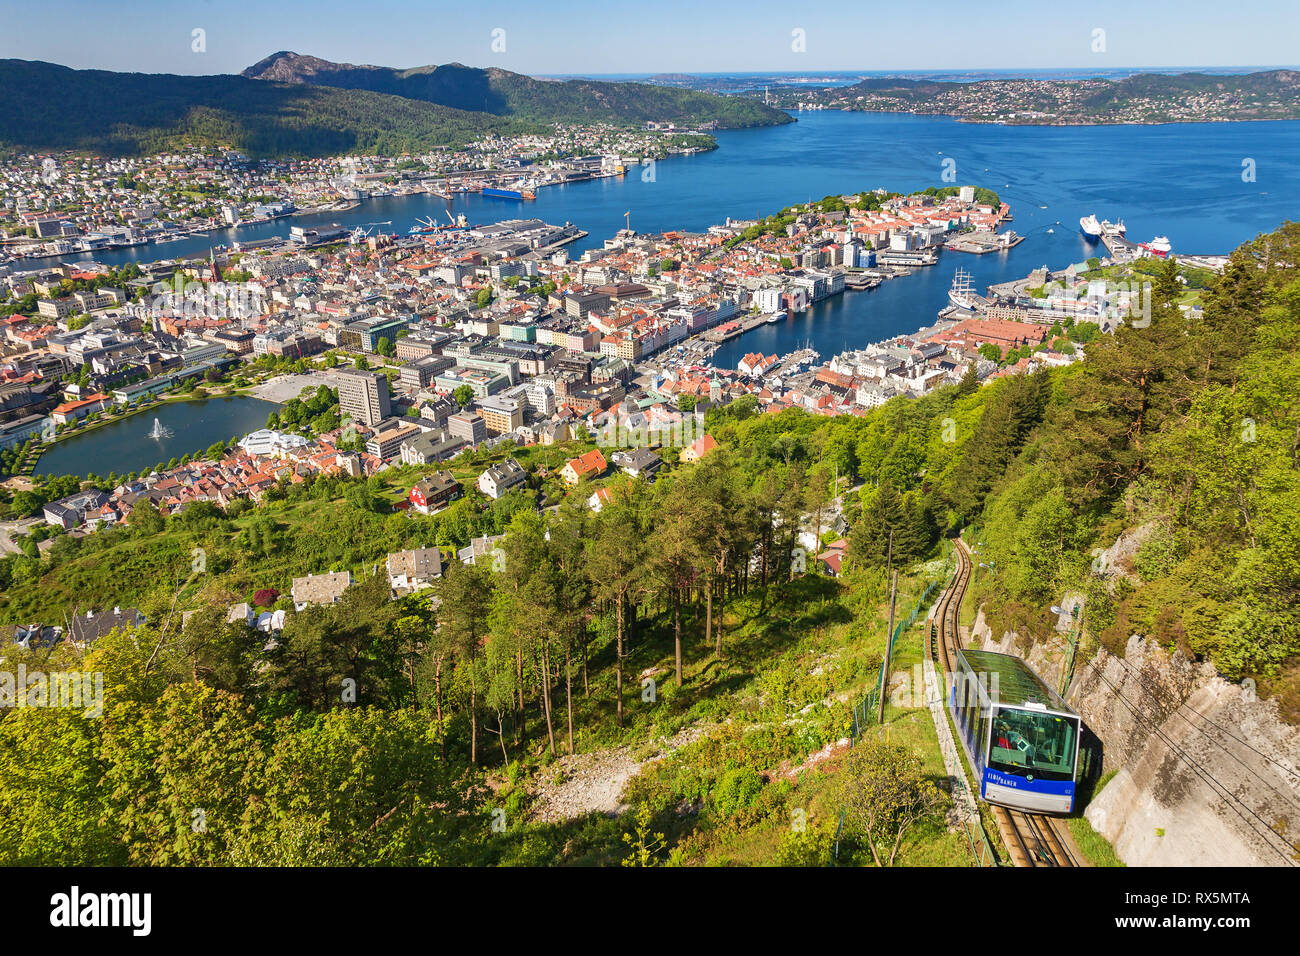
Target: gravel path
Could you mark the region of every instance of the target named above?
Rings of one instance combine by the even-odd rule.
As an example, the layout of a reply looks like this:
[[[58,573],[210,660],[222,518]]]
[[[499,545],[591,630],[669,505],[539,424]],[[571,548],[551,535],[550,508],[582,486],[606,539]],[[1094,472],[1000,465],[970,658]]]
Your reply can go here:
[[[543,771],[535,789],[537,800],[534,810],[534,817],[545,822],[560,822],[594,812],[616,815],[628,809],[621,796],[627,782],[645,766],[702,737],[708,732],[708,727],[690,727],[665,740],[657,742],[658,754],[641,761],[634,759],[631,747],[625,746],[584,754],[562,757]],[[553,780],[560,771],[564,774],[563,782],[557,784]]]

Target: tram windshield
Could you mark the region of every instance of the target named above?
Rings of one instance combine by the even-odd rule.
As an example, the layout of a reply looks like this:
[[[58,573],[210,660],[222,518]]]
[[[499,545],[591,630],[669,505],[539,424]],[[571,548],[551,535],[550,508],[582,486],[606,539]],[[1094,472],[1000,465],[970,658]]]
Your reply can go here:
[[[1078,718],[1024,709],[1000,708],[994,714],[988,766],[998,771],[1019,775],[1035,774],[1045,779],[1073,779],[1078,727]]]

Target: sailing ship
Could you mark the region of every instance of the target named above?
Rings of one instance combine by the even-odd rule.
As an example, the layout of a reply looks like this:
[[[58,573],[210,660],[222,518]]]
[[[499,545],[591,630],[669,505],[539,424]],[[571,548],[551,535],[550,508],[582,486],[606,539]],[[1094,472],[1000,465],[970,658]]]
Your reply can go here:
[[[959,308],[974,311],[978,297],[974,290],[973,282],[969,274],[959,267],[955,273],[953,282],[948,294],[950,303]]]

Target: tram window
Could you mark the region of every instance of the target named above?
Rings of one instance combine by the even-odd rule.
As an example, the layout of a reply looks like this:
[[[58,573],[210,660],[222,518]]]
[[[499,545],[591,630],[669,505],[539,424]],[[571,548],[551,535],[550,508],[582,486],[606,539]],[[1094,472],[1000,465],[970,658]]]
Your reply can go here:
[[[982,732],[983,723],[981,719],[982,712],[979,704],[973,704],[967,712],[967,738],[970,742],[973,750],[978,752],[983,743]]]
[[[1011,708],[1000,708],[994,713],[989,764],[996,769],[1016,773],[1035,773],[1047,779],[1072,779],[1078,727],[1077,718]]]

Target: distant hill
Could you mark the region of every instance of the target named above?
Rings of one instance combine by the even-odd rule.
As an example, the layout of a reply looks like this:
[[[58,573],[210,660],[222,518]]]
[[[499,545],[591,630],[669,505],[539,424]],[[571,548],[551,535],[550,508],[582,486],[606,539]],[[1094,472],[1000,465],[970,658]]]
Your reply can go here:
[[[545,81],[497,68],[473,68],[458,63],[401,70],[385,67],[336,63],[287,51],[275,53],[242,72],[243,77],[282,83],[372,91],[457,109],[538,122],[600,122],[639,124],[649,121],[691,125],[714,121],[723,129],[775,125],[793,121],[786,113],[751,100],[640,83],[581,80]]]
[[[1300,72],[1288,70],[1274,70],[1236,75],[1223,75],[1192,73],[1171,74],[1141,73],[1117,80],[982,80],[971,83],[889,77],[866,78],[855,84],[832,91],[839,94],[868,93],[894,96],[903,100],[915,101],[958,90],[999,89],[1011,83],[1027,88],[1047,90],[1082,89],[1091,90],[1083,97],[1088,106],[1100,108],[1142,97],[1159,97],[1202,92],[1256,94],[1277,94],[1293,97],[1300,93]]]
[[[995,78],[966,83],[941,80],[888,77],[869,77],[849,86],[816,88],[784,84],[772,94],[779,105],[814,104],[828,108],[958,116],[975,120],[1061,124],[1161,123],[1242,120],[1300,119],[1300,71],[1270,70],[1245,74],[1222,75],[1195,73],[1167,74],[1141,73],[1115,80],[1099,79],[1044,80],[1023,78]]]
[[[523,132],[539,128],[537,124],[482,112],[470,112],[419,100],[362,90],[258,81],[235,75],[190,76],[78,70],[39,61],[0,60],[0,147],[36,151],[72,149],[107,155],[135,155],[165,150],[186,143],[227,146],[255,156],[282,155],[318,156],[351,153],[395,154],[463,143],[490,133]]]

